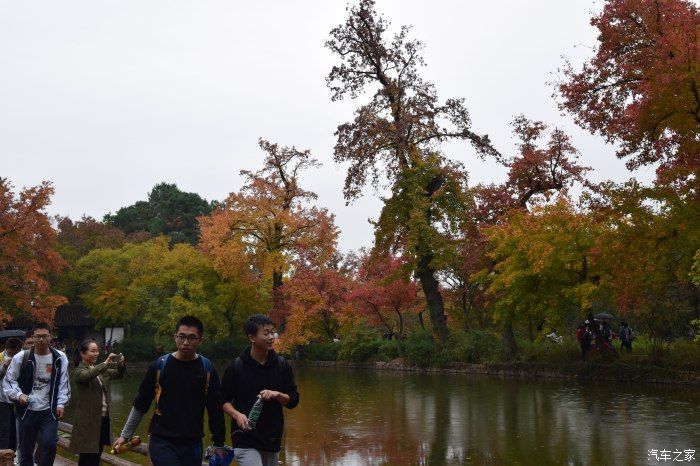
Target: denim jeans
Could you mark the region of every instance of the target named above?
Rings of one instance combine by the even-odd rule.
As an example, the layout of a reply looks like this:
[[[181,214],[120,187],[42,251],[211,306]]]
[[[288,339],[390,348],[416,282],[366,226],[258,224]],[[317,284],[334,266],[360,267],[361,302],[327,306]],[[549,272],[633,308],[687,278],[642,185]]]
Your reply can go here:
[[[149,441],[149,453],[153,466],[201,466],[203,454],[201,442],[193,443],[183,443],[173,442],[167,439],[153,435],[151,435]]]
[[[37,461],[38,466],[52,466],[55,458],[58,438],[58,423],[52,414],[51,410],[39,411],[27,411],[20,423],[19,439],[20,443],[20,466],[34,466],[34,450],[36,445],[39,457]]]

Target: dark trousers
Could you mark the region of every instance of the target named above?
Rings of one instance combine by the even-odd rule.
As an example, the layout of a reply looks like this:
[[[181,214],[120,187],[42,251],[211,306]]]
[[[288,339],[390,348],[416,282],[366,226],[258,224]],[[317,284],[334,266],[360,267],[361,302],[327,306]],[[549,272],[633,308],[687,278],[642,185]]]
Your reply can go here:
[[[20,422],[20,429],[19,433],[20,445],[20,466],[34,466],[34,449],[37,448],[39,458],[37,461],[38,466],[49,466],[53,465],[56,454],[57,443],[58,439],[57,421],[52,414],[51,410],[39,411],[33,411],[27,410],[23,418]]]
[[[582,360],[585,361],[587,353],[591,350],[591,345],[590,341],[585,340],[581,342]]]
[[[10,403],[4,403],[0,402],[0,449],[9,449],[16,450],[16,421],[14,409],[14,404]]]
[[[631,353],[632,349],[632,342],[628,340],[628,341],[621,340],[621,346],[620,350],[623,351],[624,349],[628,349]]]
[[[80,453],[78,463],[79,466],[100,466],[101,462],[101,455],[103,451],[103,445],[111,445],[110,423],[109,416],[103,416],[101,423],[100,440],[98,450],[99,448],[99,453]]]
[[[202,460],[202,442],[192,443],[179,443],[153,435],[151,435],[149,441],[149,454],[153,466],[201,466]]]

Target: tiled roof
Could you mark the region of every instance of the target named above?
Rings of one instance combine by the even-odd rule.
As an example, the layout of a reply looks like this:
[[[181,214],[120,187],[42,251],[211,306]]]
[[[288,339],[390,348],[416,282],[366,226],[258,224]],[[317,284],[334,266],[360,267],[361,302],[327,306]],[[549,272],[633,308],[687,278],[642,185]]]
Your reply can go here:
[[[56,328],[75,327],[94,327],[96,322],[89,314],[89,309],[82,305],[78,304],[64,304],[66,305],[59,306],[56,311],[54,324]]]
[[[28,315],[22,314],[13,318],[13,320],[7,323],[4,328],[5,330],[14,329],[21,329],[23,330],[30,329],[34,324]]]

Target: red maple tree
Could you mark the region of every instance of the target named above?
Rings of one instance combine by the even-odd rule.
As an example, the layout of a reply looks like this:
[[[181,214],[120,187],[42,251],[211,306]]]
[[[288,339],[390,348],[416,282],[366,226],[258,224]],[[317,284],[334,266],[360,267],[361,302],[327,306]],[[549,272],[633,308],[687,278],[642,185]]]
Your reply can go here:
[[[349,298],[357,305],[358,312],[371,323],[381,326],[385,332],[400,341],[404,338],[406,319],[405,313],[417,308],[420,301],[418,294],[420,286],[408,277],[404,261],[400,258],[389,255],[373,256],[367,253],[362,259],[357,273],[355,286]],[[399,343],[399,356],[402,348]]]
[[[605,137],[608,142],[618,144],[617,157],[627,159],[628,168],[634,169],[644,165],[659,164],[658,174],[660,181],[682,180],[698,170],[700,163],[700,46],[698,31],[700,27],[700,11],[694,2],[686,0],[607,0],[602,12],[591,19],[591,24],[599,30],[598,43],[593,55],[578,71],[568,62],[563,71],[565,79],[558,84],[561,108],[572,113],[580,126]]]
[[[52,294],[49,282],[51,276],[60,272],[67,265],[60,254],[54,249],[56,242],[56,234],[44,209],[50,204],[50,198],[54,191],[49,182],[44,182],[37,186],[24,189],[16,195],[8,179],[0,178],[0,324],[4,325],[14,317],[25,316],[31,320],[52,323],[56,308],[67,301],[64,297]]]

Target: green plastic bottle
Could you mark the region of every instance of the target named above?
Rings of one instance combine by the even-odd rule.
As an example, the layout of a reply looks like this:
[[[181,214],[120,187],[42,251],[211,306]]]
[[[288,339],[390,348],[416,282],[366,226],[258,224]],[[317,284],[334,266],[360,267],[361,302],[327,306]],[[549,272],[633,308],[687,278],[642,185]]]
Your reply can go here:
[[[263,406],[263,401],[259,396],[248,415],[248,425],[249,429],[253,429],[255,426],[261,414]]]

